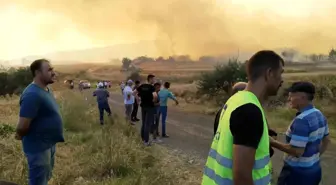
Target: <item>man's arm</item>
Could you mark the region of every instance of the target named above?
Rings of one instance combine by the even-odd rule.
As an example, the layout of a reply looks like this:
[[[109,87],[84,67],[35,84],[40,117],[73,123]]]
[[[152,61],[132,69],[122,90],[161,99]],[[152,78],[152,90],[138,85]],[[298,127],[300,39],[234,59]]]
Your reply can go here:
[[[320,148],[320,155],[322,155],[327,149],[331,142],[329,135],[329,129],[328,124],[326,118],[325,119],[325,127],[324,136],[322,140],[322,142]]]
[[[19,119],[16,130],[16,139],[21,140],[23,136],[27,135],[31,122],[31,120],[35,118],[38,112],[40,104],[40,101],[39,96],[33,93],[29,93],[27,94],[23,94],[20,101],[20,112]]]
[[[310,134],[309,124],[307,120],[301,119],[295,119],[292,124],[291,133],[291,139],[289,143],[290,144],[286,144],[276,140],[271,137],[270,138],[270,142],[271,146],[290,155],[297,157],[298,157],[302,156],[305,150],[305,148],[309,140],[309,132]]]
[[[176,105],[180,104],[179,103],[175,96],[174,96],[172,92],[169,92],[168,97],[169,98],[175,101]]]
[[[263,119],[262,114],[260,110],[256,105],[252,104],[247,104],[237,108],[234,112],[232,112],[230,119],[230,129],[233,136],[233,179],[234,185],[254,185],[252,174],[253,167],[255,162],[255,154],[259,144],[261,138],[263,133]]]

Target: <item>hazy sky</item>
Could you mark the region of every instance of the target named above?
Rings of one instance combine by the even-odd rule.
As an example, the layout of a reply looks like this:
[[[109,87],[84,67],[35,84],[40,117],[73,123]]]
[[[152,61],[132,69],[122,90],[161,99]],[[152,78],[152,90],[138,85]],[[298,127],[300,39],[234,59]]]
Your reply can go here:
[[[293,47],[305,52],[311,52],[326,53],[336,42],[336,24],[332,20],[335,16],[336,0],[330,0],[192,0],[170,0],[165,1],[153,0],[0,0],[0,39],[1,43],[0,58],[5,59],[20,57],[27,55],[48,53],[53,51],[79,49],[92,47],[136,42],[140,40],[155,40],[159,51],[158,55],[189,54],[196,56],[211,54],[224,54],[239,50],[244,51],[253,51],[264,48],[272,48]]]

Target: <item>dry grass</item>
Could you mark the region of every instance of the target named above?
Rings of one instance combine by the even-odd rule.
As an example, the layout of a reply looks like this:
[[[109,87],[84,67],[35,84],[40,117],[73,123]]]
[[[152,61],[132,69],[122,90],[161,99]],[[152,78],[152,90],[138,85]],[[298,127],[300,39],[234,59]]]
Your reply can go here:
[[[199,166],[188,163],[187,157],[179,156],[159,146],[154,146],[149,148],[145,148],[140,140],[138,132],[135,128],[131,127],[123,122],[115,115],[114,119],[108,120],[108,124],[102,129],[98,123],[96,107],[93,102],[87,101],[77,92],[67,91],[57,94],[64,122],[66,142],[58,145],[53,179],[50,184],[57,185],[86,184],[126,185],[193,184],[199,184],[201,175],[201,171]],[[0,100],[2,126],[6,124],[6,128],[1,128],[7,133],[0,136],[0,152],[1,156],[0,167],[0,179],[11,181],[22,185],[27,183],[27,166],[20,142],[14,140],[13,133],[18,112],[18,101],[17,97]]]

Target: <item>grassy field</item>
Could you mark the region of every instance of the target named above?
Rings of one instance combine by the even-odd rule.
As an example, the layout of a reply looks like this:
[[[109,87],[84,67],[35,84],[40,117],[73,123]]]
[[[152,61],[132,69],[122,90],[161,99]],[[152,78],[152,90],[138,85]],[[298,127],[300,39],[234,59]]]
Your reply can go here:
[[[83,97],[80,93],[71,91],[63,91],[55,93],[59,102],[64,124],[66,142],[58,145],[56,157],[56,163],[54,171],[54,177],[49,185],[69,185],[74,184],[87,185],[114,185],[151,185],[168,184],[172,185],[179,184],[198,184],[201,176],[201,168],[195,164],[189,164],[187,157],[173,152],[159,146],[154,146],[146,149],[142,144],[138,131],[133,127],[126,124],[115,114],[113,119],[107,120],[107,125],[101,127],[98,123],[98,117],[96,107],[93,100],[85,101]],[[0,179],[15,182],[21,185],[27,184],[27,167],[25,158],[22,152],[21,142],[14,140],[14,134],[16,122],[18,114],[18,97],[8,97],[0,99],[0,153],[1,157],[0,166]]]

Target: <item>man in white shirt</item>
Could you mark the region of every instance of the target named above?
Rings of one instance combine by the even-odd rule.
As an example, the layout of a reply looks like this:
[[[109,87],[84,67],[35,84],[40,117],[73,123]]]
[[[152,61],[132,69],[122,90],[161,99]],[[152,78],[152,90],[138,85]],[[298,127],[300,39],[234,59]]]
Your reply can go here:
[[[135,97],[134,97],[132,88],[133,82],[132,80],[128,80],[124,89],[123,88],[123,92],[125,108],[126,121],[132,124],[132,125],[134,124],[131,120],[131,116],[133,108],[134,101]]]

